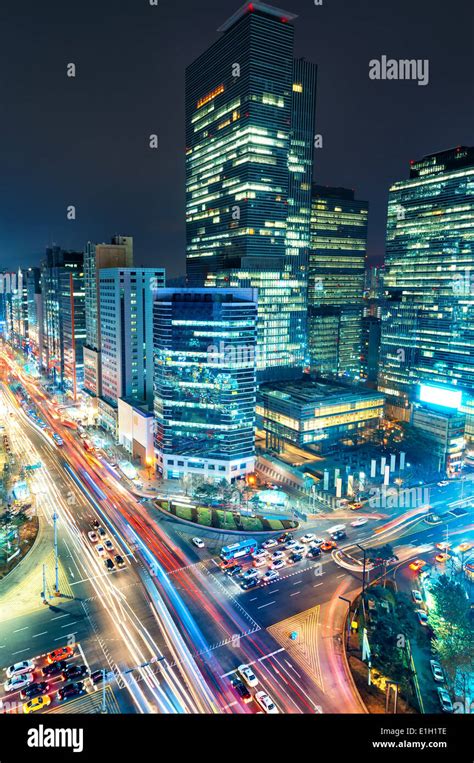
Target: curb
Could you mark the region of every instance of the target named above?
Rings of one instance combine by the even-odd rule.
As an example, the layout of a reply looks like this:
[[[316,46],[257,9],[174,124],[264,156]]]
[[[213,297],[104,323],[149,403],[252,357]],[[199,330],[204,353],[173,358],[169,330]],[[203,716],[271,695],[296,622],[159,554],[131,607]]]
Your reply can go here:
[[[201,528],[222,534],[251,535],[256,535],[281,534],[282,531],[287,532],[296,532],[299,528],[299,522],[296,527],[289,530],[237,530],[221,528],[218,528],[193,522],[174,515],[169,511],[153,503],[155,508],[166,516],[195,528]]]
[[[25,562],[35,548],[37,544],[40,539],[41,528],[38,516],[38,531],[34,541],[32,545],[27,552],[13,568],[4,576],[0,580],[0,588],[1,590],[2,583],[7,580],[12,573],[20,569],[21,565]]]
[[[362,708],[364,713],[370,714],[356,685],[350,667],[347,654],[346,645],[347,621],[351,611],[347,611],[346,615],[344,619],[344,627],[342,637],[342,651],[343,661],[346,673],[354,693],[357,697]]]

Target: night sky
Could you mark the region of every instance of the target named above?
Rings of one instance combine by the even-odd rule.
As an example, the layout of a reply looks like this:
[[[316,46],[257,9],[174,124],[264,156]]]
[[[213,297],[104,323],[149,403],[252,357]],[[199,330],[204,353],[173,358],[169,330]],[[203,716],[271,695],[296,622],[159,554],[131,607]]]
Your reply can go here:
[[[0,268],[39,264],[44,248],[52,243],[81,251],[86,241],[108,241],[115,232],[134,236],[136,264],[165,266],[170,277],[185,273],[184,177],[184,68],[217,38],[217,28],[242,4],[237,0],[208,0],[204,2],[161,0],[156,8],[146,0],[3,0],[0,12],[0,102],[1,106],[0,181]],[[470,0],[323,0],[323,6],[314,6],[314,0],[293,0],[275,4],[299,15],[295,23],[295,54],[318,63],[317,132],[323,135],[323,148],[315,151],[315,179],[318,183],[354,187],[359,198],[369,199],[369,258],[376,263],[383,257],[387,190],[392,181],[407,177],[409,160],[439,150],[474,142],[473,51],[474,16]],[[368,61],[383,54],[396,59],[411,58],[430,60],[430,81],[426,88],[411,82],[369,80]],[[158,133],[160,146],[155,152],[148,147],[149,133]],[[77,221],[66,220],[66,206],[76,205]],[[76,63],[76,79],[66,77],[66,65]]]

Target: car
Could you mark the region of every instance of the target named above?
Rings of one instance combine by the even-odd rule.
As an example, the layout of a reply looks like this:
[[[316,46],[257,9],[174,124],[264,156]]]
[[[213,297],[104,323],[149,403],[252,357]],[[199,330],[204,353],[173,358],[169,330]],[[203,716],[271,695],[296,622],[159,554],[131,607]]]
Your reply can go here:
[[[308,556],[312,557],[313,558],[319,557],[321,554],[321,548],[318,546],[312,546],[308,551]]]
[[[422,595],[420,591],[414,588],[411,592],[412,598],[415,604],[419,604],[423,603],[423,599]]]
[[[94,531],[89,531],[88,533],[88,537],[91,542],[94,543],[98,542],[99,538],[96,532]]]
[[[273,700],[271,698],[265,691],[260,691],[255,693],[255,699],[265,713],[270,714],[275,714],[279,713],[279,711]]]
[[[290,550],[292,551],[295,547],[299,545],[297,541],[293,539],[285,543],[284,548],[286,550]]]
[[[248,689],[243,682],[239,679],[235,679],[232,682],[233,687],[240,699],[242,699],[244,703],[248,703],[252,701],[252,696]]]
[[[342,531],[337,531],[331,534],[331,538],[335,541],[343,539],[347,537],[346,532],[341,530]]]
[[[95,670],[97,671],[93,671],[90,675],[90,680],[93,685],[96,685],[104,680],[104,671],[102,670]]]
[[[441,554],[437,554],[435,558],[436,562],[441,563],[445,563],[451,558],[449,554],[445,553],[439,553]]]
[[[409,568],[412,570],[417,572],[422,569],[422,567],[426,565],[426,561],[419,559],[417,559],[409,564]]]
[[[451,547],[451,543],[446,541],[441,541],[443,542],[436,543],[436,548],[444,552],[447,552]]]
[[[288,558],[288,563],[290,564],[294,564],[299,562],[303,560],[303,556],[300,554],[296,553],[292,553]]]
[[[243,569],[241,565],[237,565],[233,567],[226,571],[226,574],[230,577],[232,577],[241,573]]]
[[[59,701],[63,701],[69,699],[85,694],[86,691],[84,687],[84,683],[80,681],[67,684],[63,687],[59,689],[56,696]]]
[[[333,550],[333,549],[337,547],[337,545],[335,541],[331,540],[332,541],[326,541],[320,545],[320,547],[321,551],[325,552],[329,552]]]
[[[115,566],[113,560],[109,558],[108,558],[104,560],[104,564],[107,570],[107,571],[111,571],[115,570]]]
[[[469,542],[462,542],[458,547],[458,551],[463,554],[469,551],[473,546],[473,544]]]
[[[107,533],[105,529],[101,526],[100,526],[96,529],[98,529],[98,533],[100,537],[103,541],[107,536]]]
[[[126,565],[125,561],[121,555],[118,554],[114,556],[114,560],[115,564],[118,568],[122,568]]]
[[[278,570],[270,569],[263,575],[262,582],[266,583],[275,580],[279,578],[279,574]]]
[[[306,533],[299,539],[301,543],[309,543],[315,540],[316,537],[314,533]]]
[[[277,538],[279,543],[284,543],[289,541],[293,539],[293,538],[292,534],[288,532],[285,532]]]
[[[267,549],[272,548],[278,545],[278,543],[276,539],[272,538],[266,540],[262,543],[262,547],[263,549]]]
[[[64,646],[66,647],[61,647],[47,654],[47,662],[51,664],[58,661],[68,659],[74,655],[74,647],[70,646]]]
[[[6,673],[7,679],[17,675],[22,675],[34,671],[35,667],[35,663],[31,660],[25,660],[12,665],[6,669]]]
[[[236,669],[238,674],[248,686],[253,687],[257,686],[260,683],[250,666],[243,664]]]
[[[271,563],[271,569],[273,570],[277,570],[282,568],[286,566],[286,561],[284,558],[280,558]]]
[[[269,552],[265,550],[258,550],[251,555],[253,560],[254,559],[258,559],[262,558],[264,559],[268,557],[269,556]]]
[[[45,677],[52,677],[58,675],[67,667],[68,663],[64,659],[47,665],[42,668],[42,675]]]
[[[34,682],[30,684],[20,691],[20,697],[25,700],[32,699],[37,696],[41,695],[47,692],[49,688],[49,684],[44,681],[42,682]]]
[[[368,519],[366,518],[360,518],[356,520],[352,522],[351,521],[351,526],[354,527],[360,527],[364,525],[368,522]]]
[[[442,522],[442,519],[437,515],[433,513],[432,513],[425,516],[424,521],[425,523],[432,524],[438,524]]]
[[[107,551],[111,552],[114,551],[114,547],[112,542],[109,538],[104,541],[104,545]]]
[[[442,667],[441,667],[440,663],[435,660],[430,660],[430,665],[434,680],[437,682],[444,682],[445,679]]]
[[[205,546],[204,542],[201,538],[197,537],[193,537],[192,540],[193,545],[200,549],[203,549]]]
[[[444,487],[450,484],[448,480],[442,480],[437,483],[437,485],[440,487]]]
[[[364,505],[360,502],[356,502],[349,505],[349,509],[353,511],[361,509],[363,506]]]
[[[445,689],[441,687],[437,687],[437,691],[440,704],[443,712],[452,713],[454,709],[449,693]]]
[[[89,675],[89,670],[86,665],[69,665],[62,673],[62,680],[68,681],[68,680],[81,678],[85,677]]]
[[[28,702],[24,703],[23,708],[23,713],[31,713],[44,708],[51,704],[51,698],[47,695],[41,695],[29,700]]]
[[[242,578],[245,580],[256,577],[258,577],[258,573],[256,569],[252,568],[249,568],[243,573]]]
[[[311,542],[309,543],[310,547],[315,547],[316,545],[319,549],[319,547],[321,544],[321,543],[325,542],[325,539],[321,537],[317,537]]]
[[[279,550],[274,552],[273,552],[270,557],[271,561],[273,562],[284,558],[285,556],[284,552]]]
[[[101,544],[95,547],[97,552],[100,557],[104,557],[106,556],[106,552],[105,547]]]
[[[428,618],[427,613],[420,609],[417,609],[416,612],[420,625],[427,627],[428,625]]]
[[[303,555],[306,555],[307,551],[307,547],[301,544],[298,543],[293,547],[292,552],[295,553],[299,553]]]
[[[94,520],[92,523],[92,527],[97,530],[100,526],[100,522],[98,520]]]
[[[253,560],[253,563],[252,563],[255,568],[259,568],[266,565],[267,564],[267,560],[266,559],[262,557],[258,557]]]
[[[248,578],[250,579],[243,580],[240,584],[242,589],[244,590],[248,590],[252,588],[257,586],[259,582],[259,578]]]
[[[34,677],[32,673],[28,673],[20,675],[15,675],[8,679],[4,684],[4,688],[5,692],[9,692],[18,691],[29,685],[34,682]]]

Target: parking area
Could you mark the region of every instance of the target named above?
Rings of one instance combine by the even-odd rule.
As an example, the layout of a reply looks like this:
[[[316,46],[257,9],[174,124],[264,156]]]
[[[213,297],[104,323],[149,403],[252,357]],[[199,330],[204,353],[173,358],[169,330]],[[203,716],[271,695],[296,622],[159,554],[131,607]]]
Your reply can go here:
[[[101,666],[90,666],[81,644],[57,646],[50,652],[30,657],[5,668],[1,671],[2,681],[0,692],[0,712],[12,714],[23,713],[39,713],[55,711],[68,712],[67,705],[83,698],[89,698],[88,705],[96,707],[102,703],[110,710],[110,704],[113,693],[111,687],[102,683],[108,676]],[[89,701],[94,696],[94,703]]]

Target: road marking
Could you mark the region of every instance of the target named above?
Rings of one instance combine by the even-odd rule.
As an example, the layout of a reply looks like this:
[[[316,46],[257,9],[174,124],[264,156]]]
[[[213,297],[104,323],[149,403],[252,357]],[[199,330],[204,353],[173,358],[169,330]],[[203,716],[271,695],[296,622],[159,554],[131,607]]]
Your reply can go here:
[[[70,616],[70,614],[65,614],[57,616],[51,618],[51,620],[55,620]]]
[[[313,585],[313,587],[317,587],[323,585],[323,584],[321,581],[320,583]]]
[[[29,648],[26,648],[21,650],[13,652],[12,655],[13,656],[22,653],[26,651],[29,651]]]
[[[340,578],[346,575],[346,573],[342,573],[342,574],[335,576],[338,578]]]
[[[297,595],[301,592],[300,591],[296,591],[298,592],[294,592],[289,595],[291,596]]]
[[[29,626],[24,626],[26,627],[23,627],[19,629],[14,630],[13,633],[17,633],[25,630],[29,628]]]
[[[302,583],[304,581],[300,580],[295,582],[294,581],[293,585],[297,585]]]
[[[259,609],[267,607],[276,603],[277,602],[273,601],[259,606],[257,609]]]
[[[43,635],[47,634],[47,631],[42,632],[37,634],[32,635],[32,638],[38,637]]]
[[[64,625],[60,627],[62,628],[69,627],[75,624],[77,624],[78,621],[73,621],[72,623],[64,624]]]
[[[251,602],[257,600],[258,597],[254,597],[249,600]]]
[[[68,567],[71,577],[74,578],[75,576],[73,572],[70,567]]]
[[[275,594],[273,593],[279,592],[280,589],[274,589],[270,590],[270,588],[267,592],[270,596],[270,594]]]

